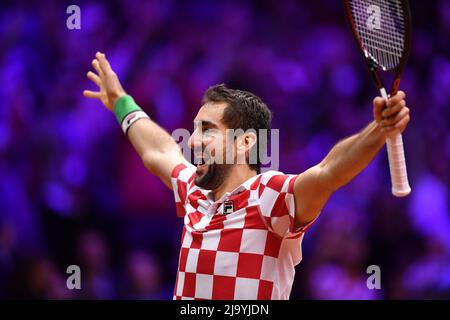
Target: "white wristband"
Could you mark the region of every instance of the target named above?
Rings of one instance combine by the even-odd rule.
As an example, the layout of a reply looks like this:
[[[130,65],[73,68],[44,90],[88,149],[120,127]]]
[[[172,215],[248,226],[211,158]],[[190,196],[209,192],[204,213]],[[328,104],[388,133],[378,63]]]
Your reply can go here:
[[[124,133],[126,136],[128,130],[132,125],[132,124],[138,120],[143,118],[147,118],[150,119],[150,117],[143,111],[135,111],[131,113],[124,118],[121,125]]]

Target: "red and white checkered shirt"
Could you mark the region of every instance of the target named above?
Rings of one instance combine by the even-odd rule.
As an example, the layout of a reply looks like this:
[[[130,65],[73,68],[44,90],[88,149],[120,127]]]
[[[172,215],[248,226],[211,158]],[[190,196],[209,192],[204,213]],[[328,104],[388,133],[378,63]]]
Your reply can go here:
[[[197,187],[194,183],[196,166],[180,164],[173,171],[171,180],[175,196],[177,215],[184,218],[179,265],[173,299],[218,299],[222,300],[235,299],[289,299],[295,273],[294,267],[301,261],[301,243],[306,228],[294,229],[295,206],[294,202],[293,187],[297,175],[288,175],[275,171],[269,171],[251,178],[233,191],[224,195],[221,199],[214,201],[211,192]]]

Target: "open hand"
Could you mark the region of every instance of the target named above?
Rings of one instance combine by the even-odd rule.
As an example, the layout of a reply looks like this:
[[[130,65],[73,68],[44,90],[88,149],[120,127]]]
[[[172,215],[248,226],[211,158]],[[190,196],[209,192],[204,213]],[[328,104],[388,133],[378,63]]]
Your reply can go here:
[[[127,94],[122,87],[118,78],[116,74],[112,69],[104,53],[97,52],[94,59],[92,61],[92,65],[97,73],[90,71],[87,73],[87,77],[92,81],[99,87],[99,91],[84,90],[83,95],[88,98],[100,99],[107,109],[114,112],[114,105],[118,98]]]

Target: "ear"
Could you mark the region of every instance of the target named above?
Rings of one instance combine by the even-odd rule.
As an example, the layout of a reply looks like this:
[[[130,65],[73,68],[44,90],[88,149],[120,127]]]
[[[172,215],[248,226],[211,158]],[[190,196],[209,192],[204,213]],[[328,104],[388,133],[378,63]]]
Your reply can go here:
[[[247,130],[247,131],[240,135],[236,138],[236,149],[237,155],[236,163],[239,164],[245,164],[249,160],[250,150],[256,143],[257,141],[257,136],[255,132],[255,130]]]
[[[246,151],[248,152],[257,142],[257,135],[255,131],[253,130],[249,131],[245,134]]]
[[[237,149],[238,151],[247,153],[257,142],[257,136],[255,130],[250,129],[245,132],[245,133],[238,137],[237,142]]]

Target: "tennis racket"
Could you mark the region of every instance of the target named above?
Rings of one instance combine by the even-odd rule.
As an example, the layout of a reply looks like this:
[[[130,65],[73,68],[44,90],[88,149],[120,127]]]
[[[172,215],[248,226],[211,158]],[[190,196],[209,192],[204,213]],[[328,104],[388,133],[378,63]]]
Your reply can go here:
[[[346,16],[358,45],[363,53],[371,75],[382,98],[387,99],[388,95],[381,77],[381,73],[389,72],[394,73],[394,78],[390,93],[392,97],[398,90],[402,73],[409,55],[411,44],[411,20],[409,4],[407,0],[344,0],[344,5]],[[391,178],[393,195],[399,197],[407,196],[411,191],[408,180],[402,137],[400,133],[387,139],[387,147]]]

